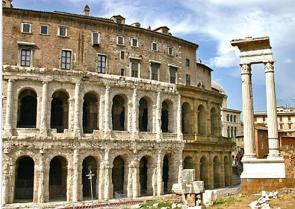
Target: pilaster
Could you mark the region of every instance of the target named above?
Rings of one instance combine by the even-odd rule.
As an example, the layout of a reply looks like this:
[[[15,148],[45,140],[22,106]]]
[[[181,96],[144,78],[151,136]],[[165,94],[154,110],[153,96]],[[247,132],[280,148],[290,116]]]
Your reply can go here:
[[[75,137],[80,137],[82,133],[81,127],[82,127],[81,119],[80,114],[81,116],[81,107],[80,109],[81,103],[81,98],[80,94],[81,88],[81,82],[80,80],[76,82],[75,87],[75,99],[74,116],[74,133]]]
[[[48,83],[47,81],[43,81],[42,91],[41,112],[40,130],[40,134],[44,136],[47,136],[48,132],[47,134],[48,125],[47,122],[47,118],[48,112],[47,114],[48,104]]]
[[[4,129],[4,136],[11,136],[14,134],[12,133],[13,127],[13,109],[14,111],[13,102],[13,91],[14,91],[13,87],[14,81],[13,79],[9,79],[8,82],[7,93],[6,110],[6,115]]]
[[[161,136],[162,132],[161,127],[161,108],[162,110],[161,101],[161,93],[159,92],[157,92],[156,110],[156,140],[159,141],[161,140]]]
[[[157,187],[156,191],[156,195],[159,196],[163,193],[162,175],[162,167],[163,163],[162,161],[163,155],[160,149],[159,151],[158,149],[157,154],[157,165],[156,163],[157,171],[156,180],[157,184],[156,182]]]
[[[111,112],[110,101],[110,86],[107,85],[105,89],[105,104],[104,121],[104,129],[105,137],[108,137],[109,133],[110,135],[111,130],[110,117],[111,115],[110,110]]]

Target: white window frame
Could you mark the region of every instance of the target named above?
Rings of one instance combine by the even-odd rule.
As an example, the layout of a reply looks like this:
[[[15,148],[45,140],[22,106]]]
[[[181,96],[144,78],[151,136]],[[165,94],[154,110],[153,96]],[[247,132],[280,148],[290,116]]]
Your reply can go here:
[[[169,46],[167,48],[167,53],[169,56],[173,56],[174,54],[174,52],[173,47]],[[171,53],[170,54],[169,49],[171,49]]]
[[[116,44],[122,46],[124,46],[125,42],[124,36],[117,36],[116,40]],[[119,38],[122,38],[122,43],[119,43]]]
[[[151,50],[157,52],[159,51],[159,44],[156,42],[152,42],[151,45]],[[153,45],[154,47],[154,43],[156,45],[156,49],[154,49]]]
[[[21,25],[21,32],[26,34],[31,34],[32,32],[32,24],[28,22],[22,22]],[[23,28],[25,24],[28,24],[30,26],[29,31],[30,32],[24,32],[23,29]]]
[[[68,27],[63,25],[59,25],[58,28],[57,36],[58,35],[60,37],[68,37]],[[61,35],[60,33],[60,29],[61,27],[65,27],[65,36]]]
[[[139,47],[139,42],[138,38],[134,37],[131,38],[131,44],[130,42],[131,46],[132,47]],[[137,42],[136,46],[133,45],[133,40],[137,40]]]
[[[96,73],[101,74],[107,74],[108,72],[108,56],[105,54],[101,53],[97,53],[96,58]],[[98,72],[98,63],[97,62],[98,56],[105,56],[106,57],[105,66],[105,72],[104,73],[100,72]]]
[[[140,60],[136,59],[130,59],[129,70],[130,68],[130,77],[135,78],[140,78],[140,71],[141,67]],[[133,63],[135,60],[138,64],[138,77],[133,77],[132,75],[132,60],[134,60]]]
[[[45,24],[41,24],[40,27],[40,35],[49,35],[49,25]],[[47,33],[45,34],[41,32],[41,28],[42,26],[46,26],[47,28]]]
[[[72,70],[73,69],[73,65],[74,61],[73,62],[74,54],[72,49],[70,49],[62,48],[60,52],[60,69],[65,70]],[[70,69],[62,69],[62,51],[70,51],[71,53],[71,58]]]
[[[100,45],[101,41],[101,36],[100,32],[94,31],[92,32],[91,33],[91,42],[92,46],[96,45],[96,44]],[[98,35],[98,43],[94,43],[93,36],[94,33],[97,33]]]

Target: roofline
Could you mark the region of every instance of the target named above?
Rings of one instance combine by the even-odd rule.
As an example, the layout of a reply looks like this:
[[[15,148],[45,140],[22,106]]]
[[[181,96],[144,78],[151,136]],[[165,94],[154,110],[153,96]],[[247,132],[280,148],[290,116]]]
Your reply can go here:
[[[3,8],[3,17],[6,11],[7,12],[19,12],[23,11],[24,12],[28,12],[40,14],[54,15],[68,17],[83,19],[85,20],[100,21],[105,23],[115,25],[119,25],[111,20],[112,19],[98,17],[92,16],[87,16],[78,14],[63,12],[53,12],[45,11],[33,10],[18,8]],[[179,38],[171,35],[167,34],[160,33],[155,31],[143,28],[135,27],[130,25],[124,24],[120,24],[124,27],[130,28],[136,30],[141,30],[145,32],[151,33],[156,35],[161,36],[168,38],[171,38],[184,43],[192,46],[197,50],[199,46],[198,44]]]
[[[241,113],[242,111],[234,109],[226,108],[222,108],[222,110],[230,111],[234,112]]]
[[[201,65],[205,67],[207,70],[212,71],[213,71],[213,69],[206,65],[202,63],[196,62],[197,65]]]

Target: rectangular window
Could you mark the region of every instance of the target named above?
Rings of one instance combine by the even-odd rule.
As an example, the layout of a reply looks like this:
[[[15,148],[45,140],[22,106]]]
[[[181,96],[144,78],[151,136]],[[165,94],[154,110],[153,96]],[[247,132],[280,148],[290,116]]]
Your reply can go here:
[[[48,35],[48,26],[46,25],[41,25],[40,28],[40,34],[44,35]]]
[[[131,64],[131,76],[134,77],[139,77],[139,63],[135,61],[132,61]]]
[[[186,85],[190,85],[190,75],[188,74],[186,74]]]
[[[124,51],[121,51],[120,54],[120,58],[123,60],[125,56],[125,55]]]
[[[124,69],[121,69],[121,76],[124,76],[125,74]]]
[[[189,67],[190,65],[190,60],[188,59],[186,59],[186,67]]]
[[[21,49],[21,60],[20,65],[24,67],[30,67],[31,63],[31,50],[27,49]]]
[[[59,26],[58,35],[64,37],[66,37],[68,35],[67,32],[67,27],[63,26]]]
[[[29,23],[22,23],[22,33],[31,33],[31,24]]]
[[[107,58],[106,55],[98,55],[97,62],[97,72],[100,73],[106,73],[106,62]]]
[[[122,36],[117,36],[117,44],[120,45],[124,45],[124,37]]]
[[[92,32],[92,46],[99,45],[100,43],[100,33],[96,32]]]
[[[62,50],[61,59],[61,69],[68,70],[72,69],[71,68],[71,58],[72,52],[69,50]]]
[[[153,42],[151,46],[152,51],[158,51],[158,44],[155,42]]]
[[[170,83],[176,84],[174,83],[176,83],[176,79],[177,69],[178,68],[170,66],[169,68],[170,74]]]
[[[173,53],[173,48],[172,47],[168,47],[167,51],[168,55],[171,55],[172,57]]]
[[[138,39],[136,38],[132,38],[131,41],[131,46],[134,47],[138,47]]]
[[[160,64],[158,63],[151,63],[151,79],[154,80],[159,80],[159,74]]]

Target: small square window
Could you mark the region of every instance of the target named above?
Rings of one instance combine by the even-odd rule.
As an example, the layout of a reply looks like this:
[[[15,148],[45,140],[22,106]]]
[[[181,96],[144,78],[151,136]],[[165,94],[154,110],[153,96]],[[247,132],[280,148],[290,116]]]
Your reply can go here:
[[[68,35],[67,32],[67,27],[63,26],[59,26],[58,35],[64,37],[66,37]]]
[[[25,33],[31,33],[31,24],[29,23],[22,23],[22,32]]]
[[[124,37],[122,36],[117,36],[117,44],[120,45],[124,45]]]
[[[41,25],[40,28],[40,34],[44,35],[48,35],[48,26],[46,25]]]
[[[158,51],[158,44],[155,42],[153,42],[151,47],[152,51]]]
[[[172,57],[173,53],[173,48],[172,47],[168,47],[167,51],[168,55],[171,55]]]
[[[134,47],[138,47],[138,39],[136,38],[132,38],[131,41],[131,46]]]
[[[20,65],[24,67],[30,67],[31,65],[31,50],[29,49],[21,49],[20,58]]]

